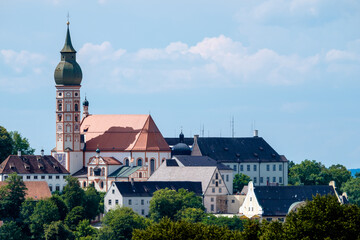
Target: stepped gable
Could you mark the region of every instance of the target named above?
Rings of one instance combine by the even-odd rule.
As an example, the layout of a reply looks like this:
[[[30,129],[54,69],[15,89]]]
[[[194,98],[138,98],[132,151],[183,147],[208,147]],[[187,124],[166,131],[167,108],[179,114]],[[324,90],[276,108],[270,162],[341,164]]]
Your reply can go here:
[[[49,155],[43,155],[45,156],[37,155],[24,155],[20,156],[16,155],[11,155],[0,164],[0,174],[9,174],[13,173],[22,174],[70,174],[53,156]]]
[[[81,126],[81,133],[85,135],[86,143],[86,151],[94,151],[98,148],[104,151],[170,151],[169,147],[150,115],[90,115],[83,119]]]
[[[218,161],[225,162],[286,162],[288,161],[284,156],[280,155],[261,137],[228,138],[216,137],[210,137],[206,138],[198,138],[197,143],[203,156],[208,156]]]

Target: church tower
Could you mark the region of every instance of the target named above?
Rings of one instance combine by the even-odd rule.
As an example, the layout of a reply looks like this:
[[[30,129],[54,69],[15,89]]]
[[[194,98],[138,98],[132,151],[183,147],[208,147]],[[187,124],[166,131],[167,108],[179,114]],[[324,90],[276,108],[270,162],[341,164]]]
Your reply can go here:
[[[53,152],[53,156],[72,174],[79,170],[83,167],[83,155],[80,140],[80,122],[81,118],[80,107],[80,90],[82,78],[82,72],[80,67],[76,60],[76,51],[72,46],[69,28],[69,22],[67,22],[67,32],[64,46],[60,53],[61,53],[61,60],[57,66],[54,73],[54,77],[56,85],[56,146]]]

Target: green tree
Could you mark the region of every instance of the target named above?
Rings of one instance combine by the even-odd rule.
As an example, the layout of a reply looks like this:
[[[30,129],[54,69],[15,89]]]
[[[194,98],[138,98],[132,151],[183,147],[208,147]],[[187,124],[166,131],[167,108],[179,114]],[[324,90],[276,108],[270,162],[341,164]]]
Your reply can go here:
[[[0,126],[0,163],[6,159],[12,153],[13,149],[13,141],[10,134],[9,133],[4,127]]]
[[[99,193],[92,184],[85,190],[84,201],[83,206],[85,210],[85,217],[90,220],[93,219],[100,213],[99,208],[101,197]]]
[[[341,189],[342,191],[347,193],[348,199],[350,203],[360,206],[360,178],[352,178],[344,184],[343,185]]]
[[[15,221],[7,221],[9,222],[4,222],[3,226],[0,227],[0,240],[15,240],[22,239],[23,237],[21,230],[21,229],[17,224]]]
[[[261,224],[261,235],[259,239],[262,240],[271,240],[286,239],[285,236],[283,227],[283,223],[282,223],[278,221],[273,221],[269,222],[264,220]]]
[[[251,178],[245,174],[239,173],[240,174],[235,174],[233,181],[233,189],[234,193],[241,192],[242,188],[246,185],[251,181]]]
[[[64,222],[72,231],[76,230],[76,228],[79,222],[85,218],[85,211],[83,207],[81,206],[76,206],[68,213],[64,221]]]
[[[299,208],[297,212],[291,212],[287,217],[284,227],[284,232],[286,235],[286,239],[336,239],[340,240],[351,239],[356,239],[360,238],[360,230],[358,226],[360,226],[360,208],[355,205],[341,205],[338,201],[337,197],[328,195],[329,196],[324,196],[316,195],[312,201],[308,201],[304,206]]]
[[[244,223],[244,228],[242,232],[241,231],[242,237],[242,239],[247,240],[256,240],[260,238],[261,234],[261,225],[258,220],[246,220]]]
[[[108,212],[107,212],[103,219],[104,227],[100,230],[99,235],[99,239],[131,239],[132,235],[133,229],[141,229],[145,228],[147,224],[147,220],[143,217],[134,212],[131,208],[123,207],[118,207]]]
[[[63,197],[66,204],[70,212],[74,207],[78,206],[82,206],[84,202],[85,195],[84,190],[80,187],[78,179],[72,176],[68,176],[66,179],[67,183],[64,188],[63,193]]]
[[[97,235],[97,229],[93,227],[90,225],[90,221],[87,219],[83,219],[85,220],[80,221],[77,227],[75,232],[75,236],[77,240],[94,239]]]
[[[202,219],[202,223],[206,225],[214,225],[220,227],[226,227],[231,230],[235,230],[242,231],[244,228],[244,220],[241,220],[239,217],[235,216],[231,217],[233,218],[222,216],[216,216],[212,214],[208,214]]]
[[[170,239],[174,240],[193,239],[220,239],[224,240],[231,239],[242,239],[240,231],[232,231],[226,228],[222,227],[208,225],[208,226],[201,223],[191,223],[186,221],[182,221],[172,222],[169,218],[165,217],[158,223],[153,224],[149,226],[143,230],[139,229],[135,229],[133,233],[133,240],[149,240]]]
[[[155,191],[151,200],[150,201],[150,207],[149,212],[150,216],[153,220],[158,221],[162,218],[166,216],[173,220],[176,218],[178,211],[184,208],[196,208],[204,210],[202,203],[202,198],[197,196],[196,196],[194,192],[190,192],[184,189],[180,189],[177,191],[173,190],[167,189],[162,189]]]
[[[74,239],[74,235],[73,234],[62,222],[63,221],[54,221],[47,225],[45,225],[44,233],[45,237],[46,240],[70,240]]]
[[[327,180],[329,181],[327,182],[334,181],[335,181],[337,189],[340,190],[343,184],[347,182],[347,181],[351,179],[351,172],[344,166],[340,164],[330,166],[327,170],[328,176],[329,176]]]
[[[194,223],[199,222],[201,222],[203,218],[204,218],[206,214],[205,214],[204,210],[196,208],[184,208],[180,210],[179,210],[176,215],[176,219],[179,221],[181,220],[190,222]]]
[[[60,220],[64,220],[66,216],[68,213],[68,209],[64,201],[59,195],[53,194],[51,198],[50,199],[57,207],[59,212]]]
[[[30,220],[30,216],[32,215],[35,208],[37,202],[30,198],[28,198],[22,203],[20,211],[20,220],[23,234],[27,236],[31,236],[30,227],[31,222]]]
[[[311,161],[306,159],[299,164],[294,165],[294,166],[289,169],[289,184],[294,185],[325,185],[329,184],[329,175],[324,165],[323,165],[319,162],[317,162],[314,160]]]
[[[26,191],[27,189],[25,185],[20,176],[15,173],[10,175],[6,180],[7,184],[1,187],[0,188],[0,219],[4,219],[9,218],[15,219],[19,217],[20,209],[22,204],[25,200]]]
[[[35,149],[31,148],[29,142],[27,138],[23,138],[19,132],[15,131],[11,131],[10,134],[11,137],[13,141],[12,154],[17,154],[18,151],[21,151],[21,154],[24,155],[33,155],[35,151]]]
[[[60,220],[59,210],[58,209],[55,203],[49,199],[45,200],[42,200],[38,201],[34,209],[33,213],[30,217],[31,224],[30,225],[30,230],[32,234],[35,239],[44,239],[44,225],[47,224],[51,223],[51,222]]]

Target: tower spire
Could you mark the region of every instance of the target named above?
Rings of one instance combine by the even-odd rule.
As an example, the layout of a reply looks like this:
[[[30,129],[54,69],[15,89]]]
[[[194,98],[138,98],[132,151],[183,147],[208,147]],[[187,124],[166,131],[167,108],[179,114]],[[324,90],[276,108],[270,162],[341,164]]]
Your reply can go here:
[[[68,18],[67,25],[67,32],[64,46],[62,50],[61,49],[61,53],[69,52],[76,53],[76,51],[73,47],[71,41],[70,33],[69,29],[69,25],[70,25],[69,19]]]

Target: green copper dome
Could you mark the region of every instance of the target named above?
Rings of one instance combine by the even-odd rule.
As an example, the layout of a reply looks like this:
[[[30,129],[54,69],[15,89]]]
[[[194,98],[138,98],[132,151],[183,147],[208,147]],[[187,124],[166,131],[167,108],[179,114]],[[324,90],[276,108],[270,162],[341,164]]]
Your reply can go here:
[[[64,46],[62,50],[61,51],[61,60],[57,66],[54,73],[54,77],[56,85],[80,85],[82,80],[82,73],[81,69],[79,65],[76,61],[76,52],[72,45],[70,36],[69,25],[69,21],[67,24],[67,32]]]

